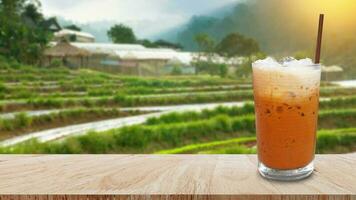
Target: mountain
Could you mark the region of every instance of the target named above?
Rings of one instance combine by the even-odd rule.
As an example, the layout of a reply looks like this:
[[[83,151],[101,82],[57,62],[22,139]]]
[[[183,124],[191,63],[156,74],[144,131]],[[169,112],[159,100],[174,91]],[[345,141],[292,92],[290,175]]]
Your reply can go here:
[[[235,5],[230,13],[222,18],[216,18],[213,16],[195,16],[190,21],[177,35],[176,40],[189,50],[197,50],[197,47],[194,43],[193,39],[195,35],[202,32],[207,33],[214,38],[217,43],[226,35],[233,32],[238,32],[249,37],[256,39],[264,51],[271,52],[277,52],[281,49],[286,50],[293,50],[294,46],[294,41],[298,40],[298,46],[308,46],[304,44],[308,44],[311,43],[313,38],[306,38],[302,41],[299,36],[311,34],[304,32],[308,29],[300,29],[301,22],[297,20],[291,21],[289,16],[275,9],[274,12],[262,12],[259,8],[261,3],[240,3]],[[281,39],[283,39],[284,43],[281,43]]]
[[[194,15],[191,19],[184,23],[179,26],[173,28],[165,31],[159,34],[154,35],[151,39],[162,39],[174,42],[183,41],[178,38],[178,37],[180,33],[188,29],[190,30],[190,29],[196,25],[201,29],[204,30],[204,23],[206,27],[208,24],[209,26],[209,21],[222,19],[228,15],[230,15],[236,5],[236,3],[231,3],[216,9],[208,13],[206,13],[202,16]],[[197,20],[198,21],[202,21],[202,25],[193,23]],[[190,43],[189,42],[185,42],[187,47],[188,47]],[[203,22],[206,20],[208,22]]]
[[[313,57],[317,35],[318,17],[319,13],[325,13],[325,17],[322,52],[322,61],[328,65],[339,65],[352,75],[356,75],[356,48],[356,20],[355,5],[352,0],[345,0],[338,2],[327,0],[315,0],[313,4],[306,0],[292,1],[270,0],[262,1],[251,1],[235,4],[232,10],[223,17],[216,17],[213,15],[195,16],[186,24],[175,29],[175,41],[183,45],[185,50],[189,50],[196,51],[197,47],[193,39],[196,34],[201,33],[208,33],[217,43],[229,33],[238,32],[248,37],[254,38],[259,44],[262,50],[270,55],[279,56],[295,55],[298,52],[309,57]]]

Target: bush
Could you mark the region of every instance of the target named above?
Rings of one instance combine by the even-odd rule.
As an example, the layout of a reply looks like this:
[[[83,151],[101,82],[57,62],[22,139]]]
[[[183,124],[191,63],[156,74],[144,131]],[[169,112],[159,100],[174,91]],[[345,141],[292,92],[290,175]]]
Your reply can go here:
[[[16,114],[14,119],[13,122],[14,123],[14,127],[18,128],[22,128],[29,127],[32,123],[32,118],[30,117],[25,113],[18,113],[20,114]]]
[[[356,150],[356,127],[351,129],[327,130],[323,130],[319,131],[316,152],[319,153],[335,153],[335,149],[339,148],[338,153],[343,153],[347,152],[354,151]]]
[[[53,59],[49,65],[49,67],[53,68],[57,68],[61,66],[62,66],[62,61],[58,59],[54,59],[54,61]]]
[[[182,75],[183,73],[183,72],[180,66],[174,66],[172,70],[171,75]]]

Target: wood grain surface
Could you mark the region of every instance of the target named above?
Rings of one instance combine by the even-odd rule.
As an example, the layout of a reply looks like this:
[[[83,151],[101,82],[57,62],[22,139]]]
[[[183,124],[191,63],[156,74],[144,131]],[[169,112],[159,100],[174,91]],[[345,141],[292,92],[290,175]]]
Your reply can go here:
[[[356,199],[356,154],[345,154],[343,155],[318,155],[315,162],[316,169],[313,175],[308,179],[296,182],[285,182],[269,181],[260,177],[256,171],[257,159],[255,155],[0,155],[0,199],[119,199],[263,199]]]

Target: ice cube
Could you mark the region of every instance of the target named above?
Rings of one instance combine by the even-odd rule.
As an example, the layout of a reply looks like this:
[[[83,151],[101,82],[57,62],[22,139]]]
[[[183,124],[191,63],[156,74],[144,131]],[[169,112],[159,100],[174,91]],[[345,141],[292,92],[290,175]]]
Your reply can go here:
[[[286,60],[283,62],[283,66],[289,67],[302,66],[306,66],[313,65],[313,61],[309,58],[306,58],[304,59],[297,60],[295,59]]]
[[[254,67],[281,67],[281,64],[275,60],[275,59],[271,57],[268,57],[262,60],[258,60],[256,61],[251,65]]]

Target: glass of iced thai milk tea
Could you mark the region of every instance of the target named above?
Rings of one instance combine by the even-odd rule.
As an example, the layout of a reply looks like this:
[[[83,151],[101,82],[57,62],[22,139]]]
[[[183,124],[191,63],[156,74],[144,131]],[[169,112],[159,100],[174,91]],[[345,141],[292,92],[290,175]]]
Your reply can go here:
[[[291,58],[281,63],[271,58],[256,61],[252,64],[253,72],[253,82],[256,122],[256,126],[258,153],[258,170],[263,177],[276,180],[296,180],[304,178],[308,176],[312,173],[314,168],[313,161],[315,152],[317,124],[319,100],[319,91],[321,68],[319,64],[313,64],[311,59],[296,60]]]

